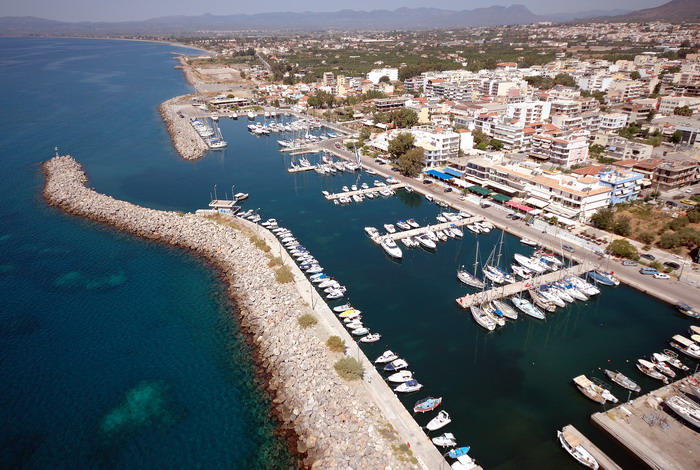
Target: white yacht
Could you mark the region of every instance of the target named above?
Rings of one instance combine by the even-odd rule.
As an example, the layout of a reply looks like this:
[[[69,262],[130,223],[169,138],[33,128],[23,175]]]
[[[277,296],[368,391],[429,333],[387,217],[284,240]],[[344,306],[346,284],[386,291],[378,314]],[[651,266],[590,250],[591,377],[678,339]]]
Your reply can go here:
[[[381,245],[385,252],[391,256],[397,259],[402,259],[402,252],[395,242],[395,241],[388,237],[387,237],[382,240]]]

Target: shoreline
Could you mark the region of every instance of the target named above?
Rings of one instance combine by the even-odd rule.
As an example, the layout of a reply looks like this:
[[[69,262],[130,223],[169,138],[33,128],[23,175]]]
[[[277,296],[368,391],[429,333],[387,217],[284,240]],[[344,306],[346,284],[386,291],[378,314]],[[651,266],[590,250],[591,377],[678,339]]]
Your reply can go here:
[[[46,178],[43,195],[47,203],[67,213],[89,219],[138,236],[188,250],[214,265],[227,285],[227,292],[238,308],[236,315],[244,335],[253,347],[256,365],[256,378],[270,396],[272,409],[280,424],[278,429],[287,442],[300,468],[416,468],[417,463],[397,457],[395,449],[403,441],[399,439],[384,411],[362,381],[348,382],[341,380],[333,369],[333,363],[343,354],[330,352],[323,344],[329,335],[322,317],[317,326],[305,330],[300,327],[296,319],[306,312],[319,317],[318,312],[303,300],[298,283],[276,284],[274,269],[267,266],[269,258],[252,239],[251,228],[244,224],[238,229],[195,214],[184,214],[148,209],[98,193],[86,186],[88,181],[81,165],[70,156],[52,158],[41,165]]]

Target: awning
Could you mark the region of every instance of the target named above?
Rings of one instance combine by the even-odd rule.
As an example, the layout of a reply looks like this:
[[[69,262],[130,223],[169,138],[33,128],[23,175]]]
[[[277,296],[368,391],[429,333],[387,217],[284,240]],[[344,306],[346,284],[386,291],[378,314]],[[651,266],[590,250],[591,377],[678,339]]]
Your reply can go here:
[[[557,223],[559,223],[566,226],[571,226],[576,225],[576,221],[560,215],[549,212],[545,212],[543,216],[547,218],[552,217],[556,217],[557,219]]]
[[[570,217],[574,217],[578,216],[579,212],[575,210],[565,208],[558,205],[551,204],[547,208],[548,211],[553,213],[558,216]]]
[[[489,197],[496,201],[505,203],[506,202],[510,201],[512,198],[508,196],[496,193],[492,193]]]
[[[443,170],[443,172],[446,174],[451,175],[458,178],[463,176],[463,172],[458,171],[454,169],[448,167]]]
[[[528,206],[511,200],[511,201],[506,202],[505,205],[509,206],[515,209],[521,210],[525,212],[530,212],[534,210],[534,208]]]
[[[471,186],[467,188],[469,191],[485,196],[489,195],[492,191],[489,190],[480,186],[474,185],[476,186]]]
[[[516,195],[519,191],[518,189],[507,186],[506,185],[494,182],[489,181],[484,184],[484,185],[492,188],[512,195]]]
[[[529,198],[523,201],[525,203],[538,208],[543,208],[549,205],[549,202],[540,200],[532,197]]]
[[[472,184],[468,182],[458,178],[452,178],[454,179],[450,180],[450,183],[460,187],[465,188],[471,185]]]
[[[529,153],[531,154],[527,155],[531,158],[533,158],[541,160],[549,160],[549,156],[538,154]]]
[[[454,176],[446,174],[442,172],[435,170],[430,169],[432,170],[428,170],[424,172],[429,175],[445,181],[449,180],[454,178]]]

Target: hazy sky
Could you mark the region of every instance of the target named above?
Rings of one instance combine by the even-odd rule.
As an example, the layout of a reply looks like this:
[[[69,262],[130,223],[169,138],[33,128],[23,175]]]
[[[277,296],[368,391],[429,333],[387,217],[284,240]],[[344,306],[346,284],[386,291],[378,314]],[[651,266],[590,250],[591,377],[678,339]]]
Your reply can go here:
[[[378,2],[374,0],[354,0],[350,2],[341,2],[325,0],[267,0],[263,1],[237,0],[200,1],[192,0],[0,0],[0,16],[31,16],[66,21],[117,21],[140,20],[160,16],[213,14],[218,15],[280,11],[336,11],[342,9],[364,10],[383,9],[395,9],[403,6],[412,8],[426,6],[445,9],[460,10],[495,5],[523,4],[536,14],[621,9],[634,10],[661,5],[669,0],[515,0],[395,0],[391,2]]]

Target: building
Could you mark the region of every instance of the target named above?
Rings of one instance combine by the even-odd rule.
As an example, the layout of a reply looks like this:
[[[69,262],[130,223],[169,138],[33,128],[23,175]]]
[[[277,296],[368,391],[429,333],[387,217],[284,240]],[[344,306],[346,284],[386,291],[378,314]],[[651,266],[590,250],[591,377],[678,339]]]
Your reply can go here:
[[[643,83],[637,80],[624,79],[620,80],[615,80],[610,83],[607,93],[608,102],[616,103],[623,102],[638,98],[645,93],[645,87]]]
[[[506,117],[512,121],[522,123],[520,124],[528,125],[534,122],[542,122],[549,119],[551,107],[552,103],[541,101],[530,101],[526,102],[507,104]]]
[[[653,147],[652,145],[635,142],[611,133],[599,133],[594,136],[593,143],[605,147],[605,152],[607,157],[614,158],[620,160],[632,159],[637,160],[645,160],[652,157]]]
[[[584,130],[578,131],[568,131],[536,134],[532,135],[531,144],[530,156],[540,160],[547,160],[551,163],[566,168],[583,163],[588,157],[588,140],[589,132]]]
[[[374,84],[378,84],[382,77],[387,76],[391,82],[398,80],[398,69],[394,68],[383,68],[381,69],[374,69],[367,73],[367,80],[371,81]]]
[[[619,168],[585,167],[576,170],[572,173],[584,176],[592,176],[598,179],[602,184],[611,188],[610,199],[610,204],[614,205],[620,203],[636,200],[642,187],[643,174]]]
[[[673,115],[674,109],[687,106],[693,113],[697,112],[700,106],[700,98],[696,98],[687,96],[665,96],[660,98],[658,112],[668,116]]]
[[[600,122],[599,127],[601,131],[614,131],[619,130],[623,128],[627,125],[628,115],[621,113],[601,113],[600,118]]]
[[[409,131],[415,138],[414,145],[424,149],[425,167],[432,167],[445,166],[451,158],[455,158],[459,155],[460,143],[461,138],[459,133],[441,128],[432,129],[428,128],[414,128]]]
[[[645,121],[650,120],[650,118],[653,108],[649,105],[630,103],[626,103],[617,108],[620,112],[628,116],[627,122],[634,123],[640,121]]]
[[[386,98],[379,98],[372,100],[372,103],[375,107],[378,112],[385,112],[393,110],[398,109],[404,108],[409,98],[405,97],[390,97]]]
[[[697,181],[698,175],[698,163],[694,161],[670,161],[659,159],[652,159],[641,161],[622,161],[616,164],[616,166],[622,166],[644,175],[646,180],[649,181],[651,188],[662,191],[671,190],[687,186]]]

